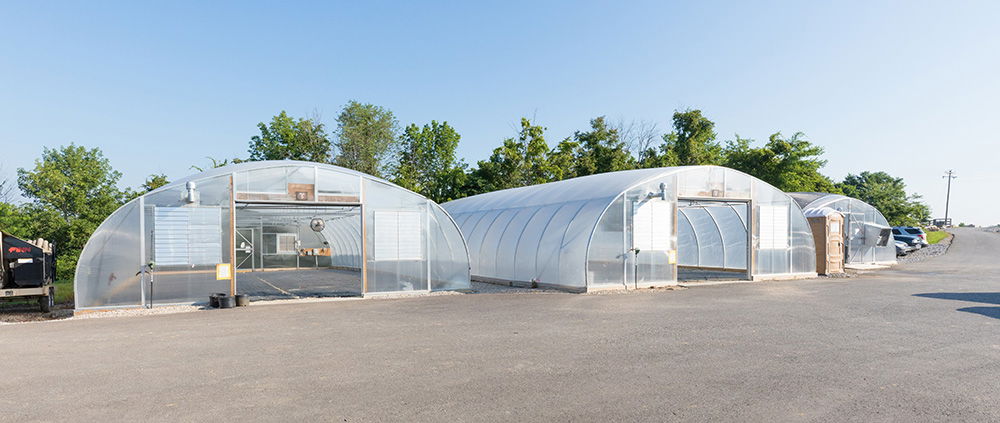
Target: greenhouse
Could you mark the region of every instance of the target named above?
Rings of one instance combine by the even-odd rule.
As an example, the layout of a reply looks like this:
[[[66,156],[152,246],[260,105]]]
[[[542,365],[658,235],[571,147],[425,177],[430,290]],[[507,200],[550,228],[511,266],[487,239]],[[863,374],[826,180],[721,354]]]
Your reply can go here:
[[[473,280],[525,286],[550,286],[573,291],[649,287],[675,284],[685,280],[724,279],[768,279],[816,276],[815,252],[811,231],[798,205],[790,197],[769,184],[735,170],[714,166],[690,166],[622,171],[586,176],[545,184],[509,189],[455,200],[442,205],[458,221],[469,247]]]
[[[351,170],[318,163],[294,161],[260,161],[224,166],[185,178],[135,198],[110,215],[92,235],[79,258],[74,285],[77,309],[205,302],[212,293],[246,294],[253,298],[291,298],[307,296],[357,296],[386,293],[464,289],[470,288],[468,251],[457,225],[440,206],[424,197],[383,180]]]
[[[844,215],[845,264],[891,264],[896,262],[895,247],[892,241],[891,228],[886,218],[874,207],[869,204],[857,199],[837,194],[807,192],[789,193],[803,210],[818,209],[826,207],[838,211]]]

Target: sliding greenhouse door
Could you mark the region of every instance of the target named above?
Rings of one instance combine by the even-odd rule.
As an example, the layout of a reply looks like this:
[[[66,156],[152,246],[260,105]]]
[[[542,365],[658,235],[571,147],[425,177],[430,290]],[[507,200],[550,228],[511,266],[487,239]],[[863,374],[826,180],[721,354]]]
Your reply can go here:
[[[658,198],[632,202],[632,245],[630,257],[631,267],[631,279],[626,281],[626,287],[635,288],[672,284],[676,282],[676,247],[674,238],[675,230],[674,226],[676,210],[674,203]]]

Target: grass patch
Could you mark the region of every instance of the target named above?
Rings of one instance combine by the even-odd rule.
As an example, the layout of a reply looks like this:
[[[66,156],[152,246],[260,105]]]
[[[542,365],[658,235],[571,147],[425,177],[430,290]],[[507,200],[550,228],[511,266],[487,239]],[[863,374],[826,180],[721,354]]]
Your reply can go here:
[[[71,304],[74,303],[74,291],[73,280],[58,280],[54,283],[55,289],[55,303],[58,304],[67,303]]]
[[[932,231],[927,233],[927,239],[928,243],[933,244],[937,244],[942,240],[948,237],[948,233],[944,231]]]

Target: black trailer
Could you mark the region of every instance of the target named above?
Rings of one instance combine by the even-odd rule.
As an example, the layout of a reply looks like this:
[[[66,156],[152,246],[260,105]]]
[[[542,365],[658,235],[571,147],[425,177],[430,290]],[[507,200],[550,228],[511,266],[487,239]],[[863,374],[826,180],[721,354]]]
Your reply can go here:
[[[44,240],[29,242],[18,238],[4,232],[0,232],[0,236],[2,247],[0,251],[0,301],[19,301],[37,299],[41,312],[50,312],[54,304],[55,290],[53,285],[55,274],[55,262],[52,245]]]

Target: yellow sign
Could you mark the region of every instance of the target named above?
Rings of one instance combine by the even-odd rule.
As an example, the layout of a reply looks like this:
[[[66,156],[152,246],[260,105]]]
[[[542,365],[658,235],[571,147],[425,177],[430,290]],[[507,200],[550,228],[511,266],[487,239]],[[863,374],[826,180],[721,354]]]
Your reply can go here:
[[[671,264],[676,264],[677,260],[677,257],[676,250],[669,250],[668,253],[668,263]]]
[[[231,265],[227,263],[217,264],[216,269],[216,280],[227,280],[232,278]]]

